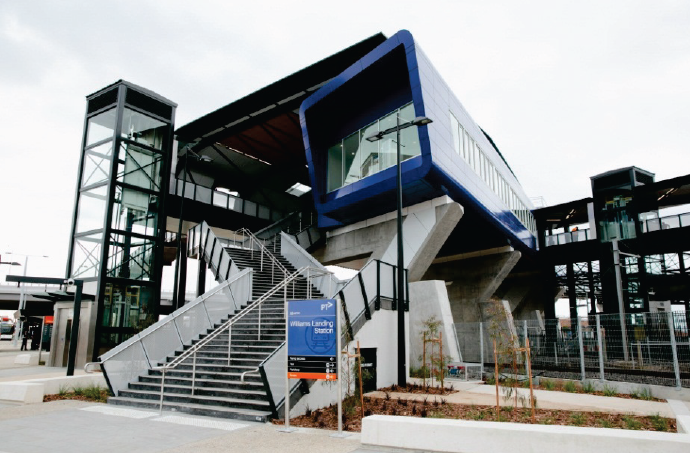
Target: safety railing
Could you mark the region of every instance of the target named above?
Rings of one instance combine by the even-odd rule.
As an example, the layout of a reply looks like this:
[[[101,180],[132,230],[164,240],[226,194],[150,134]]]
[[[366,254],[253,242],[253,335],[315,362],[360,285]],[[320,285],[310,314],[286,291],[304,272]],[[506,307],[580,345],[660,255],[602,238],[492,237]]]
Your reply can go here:
[[[162,411],[166,373],[191,359],[192,365],[192,372],[191,395],[195,394],[197,355],[203,348],[223,334],[227,333],[228,337],[227,358],[227,363],[229,367],[232,359],[232,332],[233,326],[250,315],[256,314],[257,318],[252,320],[256,323],[256,341],[262,341],[262,313],[264,302],[270,300],[282,290],[284,298],[286,301],[290,284],[302,277],[303,273],[308,273],[308,268],[301,268],[285,278],[252,304],[246,307],[205,337],[168,363],[155,368],[162,372],[160,396],[160,410]],[[261,373],[258,367],[242,374],[242,381],[246,374]],[[307,298],[311,297],[310,285],[308,284]],[[246,335],[246,327],[243,327],[243,335]],[[281,322],[285,323],[283,315],[281,314]]]
[[[551,235],[547,235],[545,238],[545,244],[547,247],[550,246],[561,245],[569,243],[586,241],[591,239],[591,237],[589,229],[579,229],[579,230]]]
[[[350,339],[354,339],[354,335],[372,315],[372,310],[378,310],[385,307],[393,310],[397,309],[397,267],[378,260],[372,260],[363,267],[360,272],[344,285],[333,297],[339,296],[342,302],[346,318],[347,331],[342,334],[349,334]],[[406,269],[405,275],[406,281],[404,286],[405,290],[403,299],[406,312],[409,308],[409,292]],[[387,303],[384,307],[382,302]]]
[[[259,269],[263,272],[265,264],[271,267],[271,282],[275,283],[276,279],[283,279],[290,273],[265,245],[263,240],[256,237],[252,232],[245,228],[235,231],[231,237],[221,238],[215,235],[206,222],[202,222],[188,231],[188,255],[193,256],[200,252],[205,260],[222,278],[227,272],[230,276],[238,269],[229,254],[224,251],[225,248],[233,248],[251,251],[250,259],[254,260],[254,252],[259,253]]]
[[[279,236],[280,242],[280,255],[284,258],[296,269],[303,267],[316,268],[323,270],[322,276],[318,277],[311,276],[310,280],[316,289],[323,294],[334,297],[343,285],[343,282],[338,279],[320,263],[315,259],[303,248],[296,243],[291,235],[281,232]]]
[[[277,220],[284,216],[282,212],[274,210],[260,204],[202,186],[189,181],[183,183],[182,179],[178,179],[171,175],[170,186],[169,192],[178,196],[182,196],[182,190],[184,185],[184,198],[219,207],[266,220]]]
[[[649,218],[641,221],[642,229],[644,233],[690,226],[690,213],[680,213],[682,214],[671,215],[658,218]]]
[[[107,377],[112,392],[117,395],[119,391],[126,389],[128,384],[147,371],[152,369],[185,345],[190,343],[232,313],[251,300],[253,269],[245,269],[193,301],[185,305],[166,317],[107,352],[100,357],[100,364]]]

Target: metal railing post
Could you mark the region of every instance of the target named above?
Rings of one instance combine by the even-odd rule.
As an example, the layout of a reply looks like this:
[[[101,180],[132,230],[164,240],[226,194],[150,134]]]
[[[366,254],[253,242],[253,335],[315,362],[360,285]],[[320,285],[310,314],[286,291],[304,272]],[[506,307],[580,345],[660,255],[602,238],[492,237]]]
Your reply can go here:
[[[678,358],[677,353],[677,348],[675,335],[674,318],[673,314],[670,310],[668,313],[667,311],[667,316],[669,328],[670,342],[671,342],[674,370],[676,381],[676,385],[677,389],[681,389],[681,382],[679,366]]]
[[[259,312],[258,317],[258,340],[261,340],[261,326],[262,320],[261,322],[262,308],[263,304],[260,304],[258,308]]]
[[[165,379],[166,369],[164,366],[162,369],[162,378],[161,383],[160,400],[159,411],[159,415],[162,415],[162,411],[164,395],[164,385]]]
[[[581,380],[584,381],[585,379],[585,370],[584,353],[582,333],[582,328],[579,315],[576,319],[578,326],[577,325],[578,331],[578,339],[580,355],[581,376]]]
[[[483,322],[479,322],[479,333],[480,351],[481,373],[480,379],[481,377],[483,380],[484,366],[484,349],[483,326]]]
[[[604,382],[605,378],[604,368],[603,351],[603,343],[601,334],[600,315],[595,315],[596,321],[597,336],[598,350],[599,367],[600,375],[600,381]]]
[[[228,367],[230,366],[231,362],[231,332],[232,324],[229,324],[228,327]]]
[[[193,363],[192,378],[192,382],[191,395],[193,396],[195,391],[195,387],[196,367],[196,359],[197,351],[195,350],[193,354]]]

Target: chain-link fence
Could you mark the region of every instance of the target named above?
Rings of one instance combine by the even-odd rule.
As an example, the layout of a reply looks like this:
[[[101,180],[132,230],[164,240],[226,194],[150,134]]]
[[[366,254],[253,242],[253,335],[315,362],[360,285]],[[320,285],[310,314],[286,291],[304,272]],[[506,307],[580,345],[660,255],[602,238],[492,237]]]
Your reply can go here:
[[[516,321],[512,340],[515,347],[523,347],[529,337],[533,373],[537,375],[573,379],[595,379],[681,387],[690,387],[690,338],[688,328],[688,316],[683,312],[662,312],[654,313],[627,314],[622,317],[616,314],[603,314],[562,321],[557,319],[541,321],[533,320]],[[493,339],[506,334],[494,323],[456,323],[455,327],[459,348],[463,361],[493,364]]]

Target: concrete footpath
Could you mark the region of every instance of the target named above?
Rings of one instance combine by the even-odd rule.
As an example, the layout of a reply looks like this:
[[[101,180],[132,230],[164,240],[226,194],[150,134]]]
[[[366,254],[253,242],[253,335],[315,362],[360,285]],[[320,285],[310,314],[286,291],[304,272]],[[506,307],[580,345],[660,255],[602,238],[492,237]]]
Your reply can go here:
[[[282,433],[276,425],[194,416],[172,412],[163,413],[102,404],[73,401],[56,401],[48,403],[23,404],[0,401],[0,453],[15,453],[49,451],[54,453],[109,452],[242,452],[251,451],[259,453],[325,451],[331,453],[395,451],[403,451],[383,447],[379,449],[361,444],[360,433],[353,433],[343,438],[332,437],[334,431],[300,428],[291,433]],[[538,391],[539,406],[572,409],[648,414],[659,414],[672,417],[674,412],[671,404],[555,392]],[[22,381],[28,379],[64,376],[66,369],[16,364],[14,358],[20,351],[3,340],[0,346],[0,382]],[[442,397],[449,402],[464,404],[496,404],[493,387],[474,384],[453,383],[460,392]],[[675,409],[690,410],[688,403],[679,403]],[[416,436],[413,429],[408,435]],[[412,398],[420,395],[405,395]]]

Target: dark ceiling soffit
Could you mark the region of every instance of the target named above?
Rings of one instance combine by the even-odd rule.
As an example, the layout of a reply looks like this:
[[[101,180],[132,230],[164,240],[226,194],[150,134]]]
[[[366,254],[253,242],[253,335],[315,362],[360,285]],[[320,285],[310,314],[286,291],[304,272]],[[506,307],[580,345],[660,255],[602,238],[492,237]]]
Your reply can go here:
[[[236,101],[212,112],[179,128],[175,133],[181,141],[191,142],[213,130],[222,129],[228,124],[251,113],[267,107],[307,89],[324,82],[338,74],[386,40],[384,34],[378,33],[358,43],[267,86]]]
[[[587,204],[594,201],[592,197],[588,197],[582,199],[568,202],[557,205],[540,208],[536,209],[532,211],[533,215],[538,218],[546,218],[547,216],[558,215],[558,213],[565,212],[566,214],[573,209],[587,209]]]

